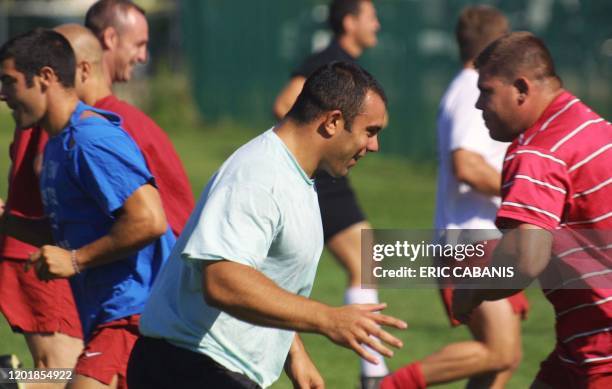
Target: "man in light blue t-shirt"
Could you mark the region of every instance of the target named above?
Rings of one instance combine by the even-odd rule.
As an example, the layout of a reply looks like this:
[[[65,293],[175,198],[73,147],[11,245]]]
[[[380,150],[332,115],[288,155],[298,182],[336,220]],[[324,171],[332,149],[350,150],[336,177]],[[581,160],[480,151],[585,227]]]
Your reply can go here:
[[[321,387],[323,381],[294,331],[321,333],[338,344],[350,348],[373,363],[378,361],[361,345],[367,345],[385,356],[393,354],[383,343],[401,348],[401,341],[381,329],[380,324],[405,329],[405,322],[376,312],[385,308],[384,303],[333,307],[308,299],[323,246],[323,234],[313,174],[320,168],[337,177],[343,176],[369,151],[378,151],[378,134],[386,121],[386,100],[381,87],[368,73],[351,64],[335,63],[321,68],[311,76],[286,119],[240,148],[223,164],[207,185],[184,231],[155,284],[141,320],[142,335],[131,356],[128,374],[130,388],[203,387],[226,388],[251,388],[270,386],[279,376],[284,366],[290,378],[300,387]]]

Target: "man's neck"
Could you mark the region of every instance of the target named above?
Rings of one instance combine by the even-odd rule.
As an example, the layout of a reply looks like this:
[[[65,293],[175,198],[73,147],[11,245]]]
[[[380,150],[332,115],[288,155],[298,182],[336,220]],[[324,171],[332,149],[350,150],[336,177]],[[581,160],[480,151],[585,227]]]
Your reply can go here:
[[[51,136],[54,136],[62,132],[69,122],[71,117],[75,110],[79,100],[73,89],[59,91],[55,94],[49,96],[47,111],[47,113],[40,122],[40,126]]]
[[[542,91],[542,96],[537,105],[533,109],[533,114],[531,124],[526,128],[531,128],[542,116],[548,108],[557,98],[560,95],[565,91],[563,88],[556,86],[551,86]]]
[[[320,162],[320,156],[317,150],[319,150],[315,128],[309,129],[296,123],[290,119],[286,118],[278,123],[274,130],[277,135],[283,142],[292,154],[302,169],[309,177],[313,177],[316,170]]]
[[[80,97],[86,104],[93,106],[99,101],[108,96],[112,94],[112,90],[108,85],[104,75],[100,74],[100,75],[89,80],[87,82],[84,86],[83,90]]]
[[[113,66],[111,58],[108,52],[104,51],[102,59],[102,70],[104,82],[107,88],[111,89],[112,87],[113,81],[112,77],[113,71]]]
[[[342,49],[344,49],[351,57],[356,58],[360,57],[364,49],[358,44],[354,38],[346,34],[345,34],[337,38],[338,43]]]

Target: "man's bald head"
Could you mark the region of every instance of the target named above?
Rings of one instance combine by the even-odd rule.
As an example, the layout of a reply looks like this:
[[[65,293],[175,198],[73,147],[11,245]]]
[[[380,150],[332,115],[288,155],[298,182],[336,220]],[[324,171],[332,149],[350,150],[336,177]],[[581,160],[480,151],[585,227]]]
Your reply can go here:
[[[99,41],[91,31],[87,28],[78,24],[64,24],[55,28],[56,31],[67,39],[76,55],[76,74],[75,87],[78,97],[88,104],[92,105],[99,100],[112,93],[106,82],[105,73],[103,63],[103,51]]]
[[[103,51],[98,40],[92,32],[87,28],[78,24],[64,24],[55,28],[56,31],[64,36],[70,43],[76,55],[77,64],[84,61],[89,63],[93,67],[99,67],[101,64]]]

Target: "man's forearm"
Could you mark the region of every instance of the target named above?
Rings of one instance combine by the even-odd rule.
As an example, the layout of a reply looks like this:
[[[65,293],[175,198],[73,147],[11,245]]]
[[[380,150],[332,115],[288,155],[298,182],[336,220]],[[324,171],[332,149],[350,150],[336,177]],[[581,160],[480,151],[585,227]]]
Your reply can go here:
[[[489,289],[481,289],[474,292],[475,298],[484,301],[500,300],[511,296],[528,287],[541,273],[546,267],[550,260],[550,252],[552,245],[552,236],[550,232],[528,224],[522,224],[517,228],[506,232],[496,248],[493,255],[492,266],[514,268],[514,277],[506,279],[489,279]]]
[[[48,219],[30,219],[17,216],[10,214],[10,212],[5,212],[0,219],[0,233],[7,235],[24,242],[32,245],[38,247],[48,244],[53,244],[54,241],[51,228]]]
[[[296,359],[303,358],[310,358],[302,341],[298,333],[295,333],[293,342],[291,345],[286,362],[286,366]]]
[[[78,249],[76,261],[80,269],[100,266],[126,257],[153,242],[165,233],[168,227],[157,192],[151,185],[145,185],[140,188],[125,202],[123,207],[116,216],[116,220],[108,234]]]
[[[132,254],[158,239],[160,235],[159,233],[151,230],[150,226],[145,220],[135,221],[119,218],[112,227],[108,234],[78,249],[77,254],[77,263],[80,269],[95,267],[110,263],[124,258]]]
[[[484,159],[480,154],[463,149],[457,149],[452,154],[452,158],[453,172],[458,180],[465,183],[471,187],[476,191],[488,196],[500,196],[501,174]]]
[[[257,325],[306,332],[321,333],[339,345],[352,349],[371,363],[379,363],[378,359],[363,347],[368,346],[385,356],[390,357],[394,354],[384,343],[401,348],[402,342],[384,330],[381,326],[390,326],[401,329],[406,328],[407,324],[396,318],[377,312],[386,308],[385,304],[367,304],[332,307],[286,291],[278,286],[262,273],[248,266],[231,261],[221,260],[203,265],[203,293],[207,303],[239,319]]]
[[[320,332],[325,325],[329,306],[286,291],[278,286],[268,278],[258,271],[247,266],[229,261],[220,261],[205,265],[203,272],[205,291],[205,298],[208,303],[240,319],[258,325],[307,332]]]

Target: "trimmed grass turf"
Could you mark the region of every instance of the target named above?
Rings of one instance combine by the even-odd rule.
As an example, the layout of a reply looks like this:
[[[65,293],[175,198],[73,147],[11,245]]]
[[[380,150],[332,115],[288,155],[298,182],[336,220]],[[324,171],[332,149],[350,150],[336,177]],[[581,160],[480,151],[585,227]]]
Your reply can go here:
[[[420,164],[393,157],[378,155],[371,155],[359,162],[350,177],[371,223],[377,228],[430,228],[433,215],[435,196],[435,167],[429,163]],[[410,323],[407,331],[392,331],[404,341],[404,348],[396,352],[395,357],[387,361],[391,369],[395,369],[410,361],[423,357],[450,342],[468,339],[469,335],[464,328],[450,329],[436,290],[380,290],[381,301],[389,303],[388,313],[399,317]],[[200,194],[206,182],[223,160],[241,144],[257,134],[228,123],[214,127],[197,130],[189,128],[175,128],[170,135],[183,160],[196,196]],[[531,307],[529,315],[523,326],[523,340],[524,354],[523,363],[510,383],[509,388],[527,388],[538,368],[539,363],[552,350],[553,340],[552,310],[539,291],[533,289],[528,291]],[[351,351],[336,346],[320,335],[304,334],[303,338],[310,354],[325,379],[328,388],[356,388],[359,372],[356,355]],[[341,305],[345,282],[345,274],[326,251],[319,265],[312,298],[334,305]],[[2,317],[0,323],[0,354],[16,353],[28,368],[33,364],[22,336],[12,334]],[[13,123],[3,103],[0,109],[0,176],[5,178],[8,168],[8,145],[12,136]],[[291,388],[290,381],[284,376],[272,387],[276,389]],[[0,179],[0,197],[6,198],[6,179]],[[465,386],[464,382],[440,386],[446,388],[461,388]]]

